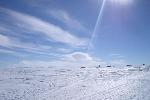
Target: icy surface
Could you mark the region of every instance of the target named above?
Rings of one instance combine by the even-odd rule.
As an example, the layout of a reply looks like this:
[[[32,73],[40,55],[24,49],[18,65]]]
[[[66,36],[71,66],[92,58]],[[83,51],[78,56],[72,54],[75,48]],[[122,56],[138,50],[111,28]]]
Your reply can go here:
[[[0,69],[0,100],[150,100],[150,72],[146,70],[141,71],[128,69],[106,68],[95,68],[71,69],[61,69],[49,67],[23,67],[19,68],[6,68]]]

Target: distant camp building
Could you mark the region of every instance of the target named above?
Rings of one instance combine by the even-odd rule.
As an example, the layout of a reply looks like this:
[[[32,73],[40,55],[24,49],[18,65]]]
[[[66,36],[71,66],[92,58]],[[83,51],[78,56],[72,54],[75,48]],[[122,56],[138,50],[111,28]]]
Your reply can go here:
[[[83,69],[87,67],[83,66],[80,68]]]
[[[128,67],[132,67],[132,65],[125,65]]]
[[[107,66],[105,67],[111,67],[111,65]]]

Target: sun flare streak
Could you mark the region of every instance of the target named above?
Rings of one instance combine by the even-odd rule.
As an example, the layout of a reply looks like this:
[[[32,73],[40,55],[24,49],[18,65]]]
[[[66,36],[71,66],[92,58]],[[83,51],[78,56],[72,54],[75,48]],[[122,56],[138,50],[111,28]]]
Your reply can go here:
[[[103,10],[105,5],[106,0],[103,0],[102,5],[100,9],[98,17],[93,31],[91,37],[91,38],[88,45],[87,52],[88,54],[92,46],[93,41],[96,35],[96,31],[98,27],[99,23],[101,23],[101,19]]]

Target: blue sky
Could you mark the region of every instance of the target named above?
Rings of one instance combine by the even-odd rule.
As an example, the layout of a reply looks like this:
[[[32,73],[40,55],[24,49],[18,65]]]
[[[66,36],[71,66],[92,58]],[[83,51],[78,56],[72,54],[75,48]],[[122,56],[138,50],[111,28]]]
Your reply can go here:
[[[144,63],[148,64],[150,59],[150,45],[149,47],[150,39],[150,18],[150,2],[147,0],[106,0],[106,1],[102,10],[103,0],[12,0],[1,0],[0,3],[0,67],[9,66],[20,66],[25,65],[48,66],[52,65],[65,66],[93,65],[104,64],[140,64]]]

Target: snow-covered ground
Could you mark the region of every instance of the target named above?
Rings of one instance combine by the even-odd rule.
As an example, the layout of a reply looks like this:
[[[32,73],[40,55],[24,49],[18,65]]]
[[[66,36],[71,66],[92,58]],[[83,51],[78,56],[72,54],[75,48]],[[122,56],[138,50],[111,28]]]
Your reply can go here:
[[[0,100],[150,100],[150,71],[144,70],[139,70],[132,68],[129,69],[125,68],[121,69],[117,68],[100,68],[66,69],[62,69],[50,67],[19,67],[17,68],[1,68],[0,71]]]

